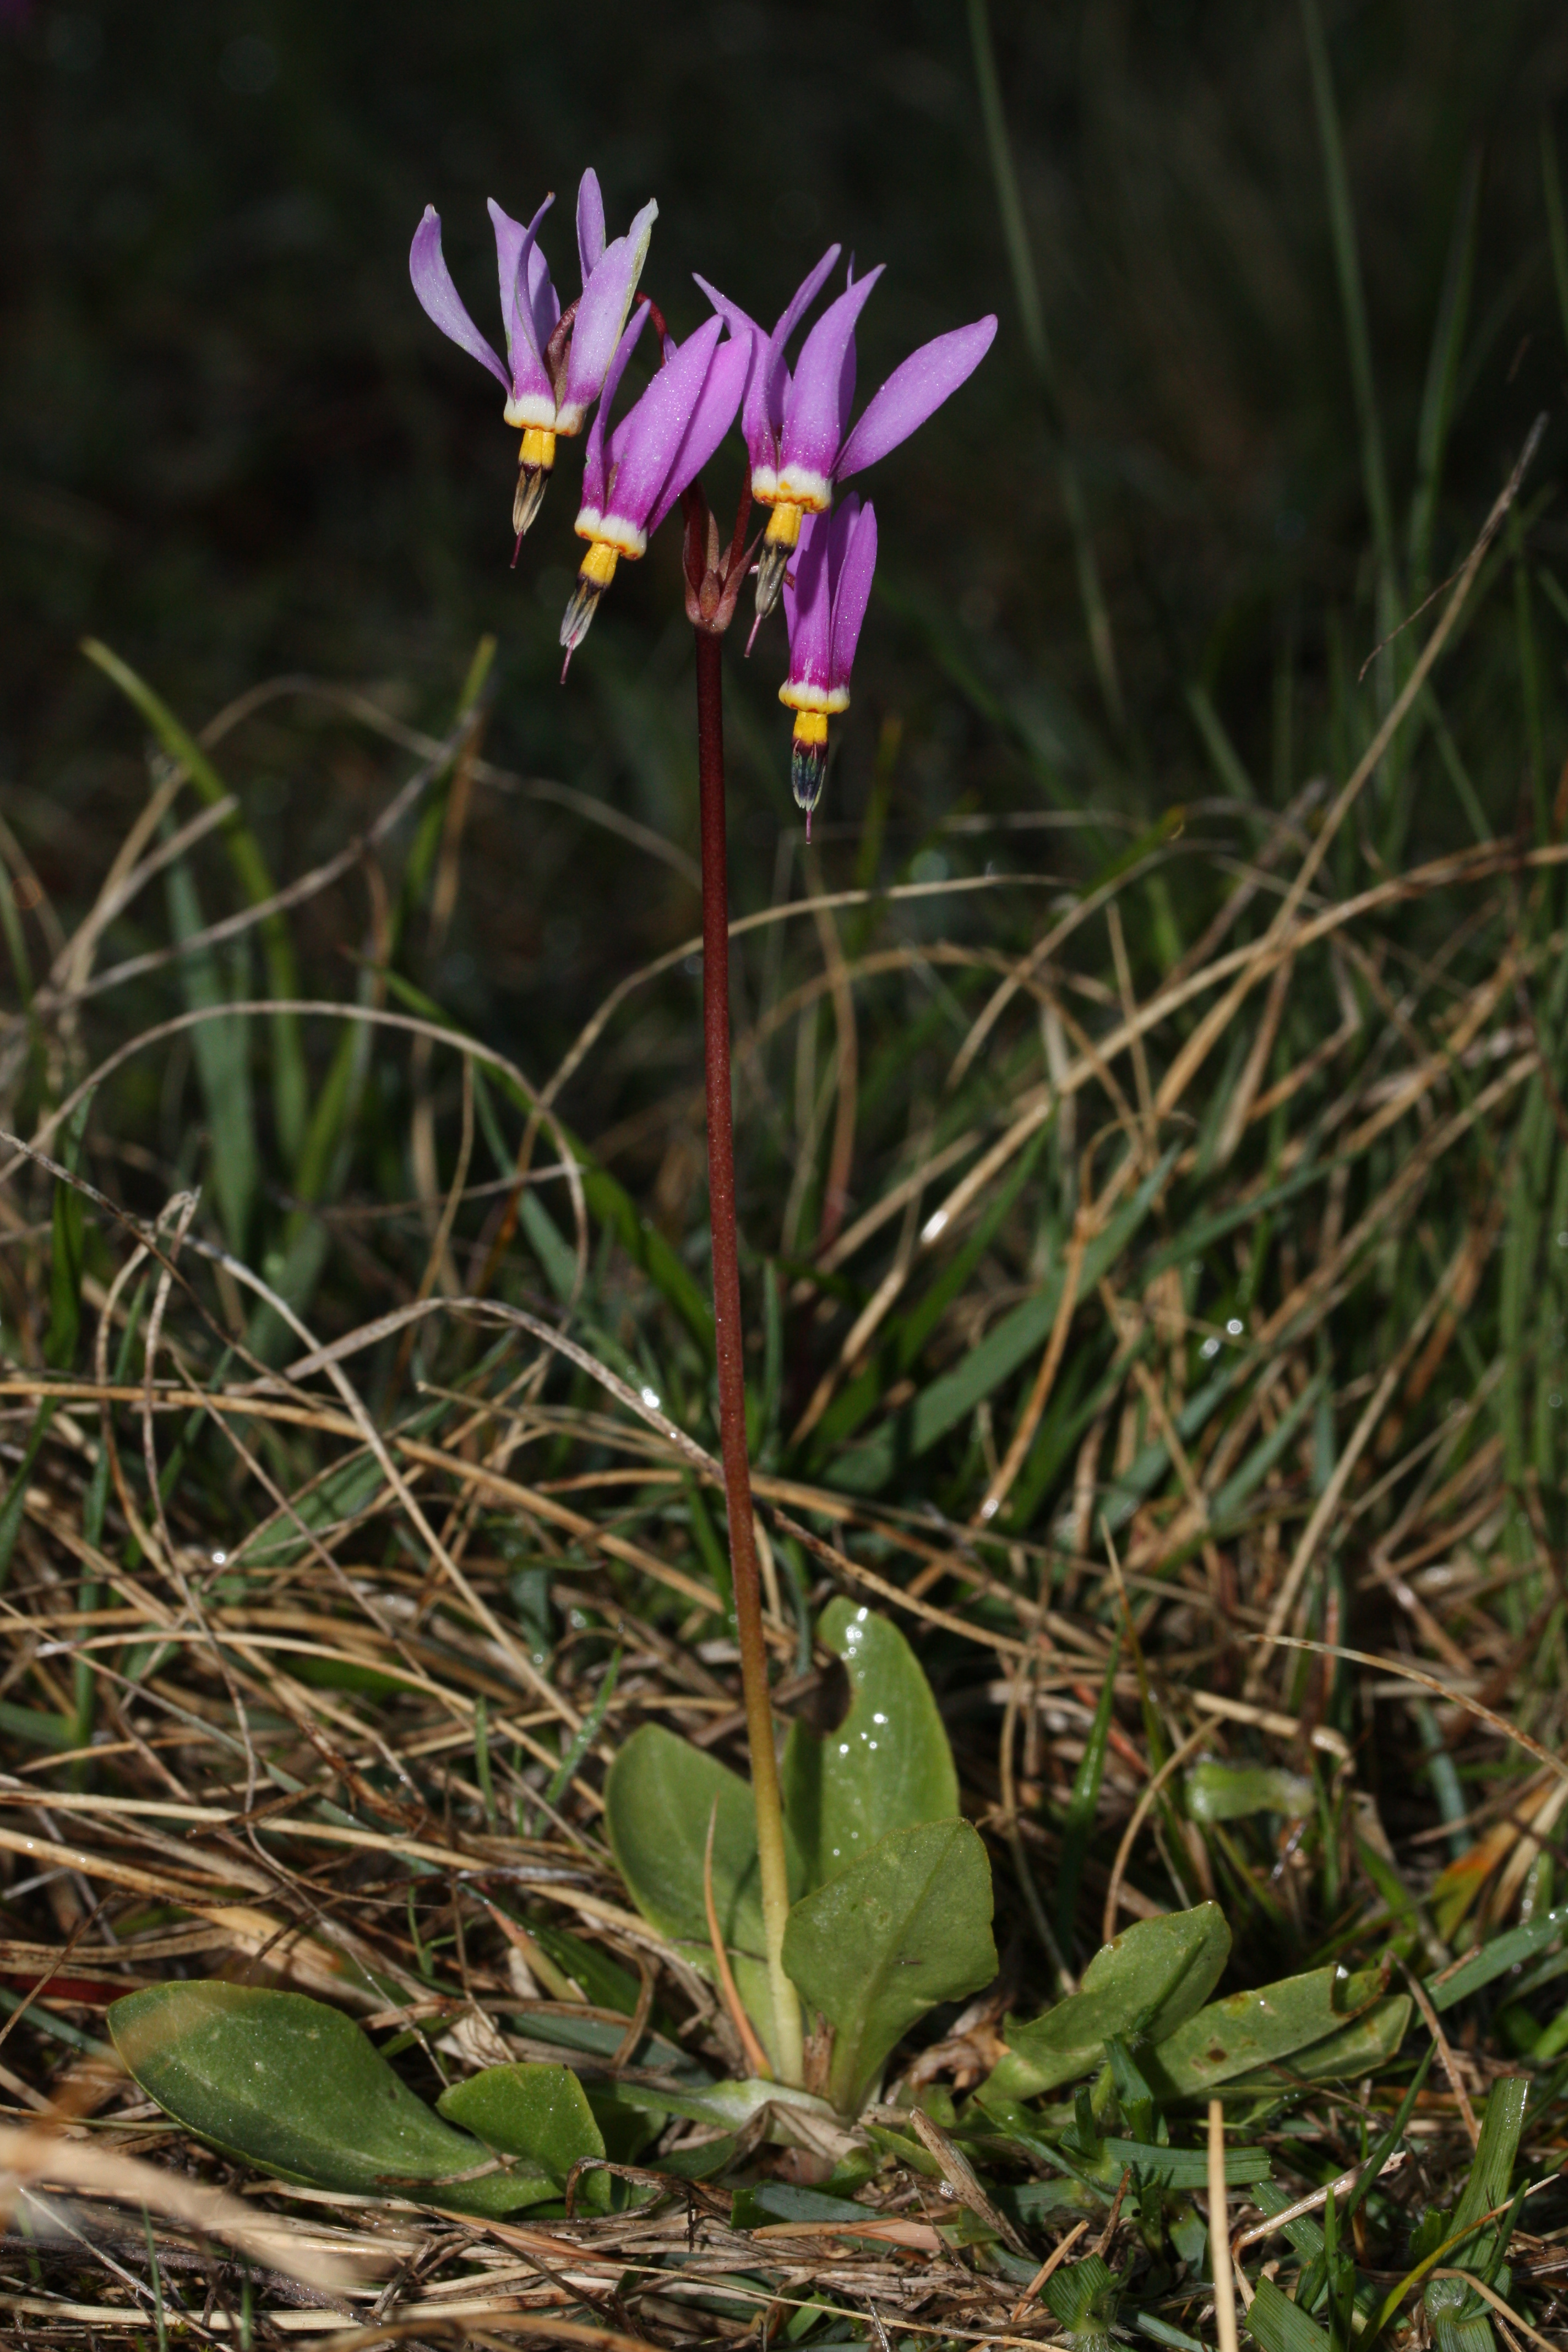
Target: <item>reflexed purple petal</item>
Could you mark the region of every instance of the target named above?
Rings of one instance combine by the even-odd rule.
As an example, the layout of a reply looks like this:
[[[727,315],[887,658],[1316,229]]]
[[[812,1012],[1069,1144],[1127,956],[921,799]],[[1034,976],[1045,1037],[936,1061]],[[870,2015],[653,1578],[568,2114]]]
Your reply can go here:
[[[533,282],[541,273],[551,301],[554,300],[547,271],[537,244],[539,228],[554,198],[548,194],[526,229],[509,215],[492,198],[487,202],[496,237],[500,299],[513,393],[549,395],[550,386],[542,364],[544,343],[538,339],[537,310],[532,300]]]
[[[837,469],[842,479],[886,455],[917,429],[970,375],[989,348],[997,329],[994,314],[932,340],[905,359],[874,395],[846,442]]]
[[[803,518],[799,541],[783,591],[790,652],[789,679],[792,684],[807,685],[826,692],[830,688],[831,587],[829,570],[831,527],[827,516],[808,513]]]
[[[527,256],[527,292],[528,310],[542,359],[561,314],[561,307],[540,245],[535,241],[529,247]],[[521,308],[523,289],[520,281],[518,291]]]
[[[756,353],[758,337],[750,329],[729,339],[712,358],[696,408],[674,463],[645,527],[651,534],[717,450],[734,422]]]
[[[765,344],[766,340],[757,323],[736,304],[698,273],[693,273],[694,281],[709,299],[713,309],[724,320],[732,334],[749,333]]]
[[[596,174],[591,166],[583,174],[578,192],[576,221],[582,284],[585,287],[589,278],[605,252],[605,230],[604,205]]]
[[[443,333],[487,367],[510,393],[510,385],[506,367],[469,317],[457,291],[442,255],[440,220],[433,206],[427,206],[412,241],[409,262],[411,281],[420,304]]]
[[[677,460],[702,394],[713,353],[724,326],[717,316],[700,327],[655,376],[649,387],[611,436],[610,455],[614,486],[606,511],[646,531],[648,518]]]
[[[585,445],[581,509],[602,514],[606,501],[607,474],[605,446],[610,415],[624,370],[649,315],[647,304],[639,305],[622,335],[605,375],[602,398]]]
[[[757,393],[769,340],[753,320],[699,274],[693,273],[694,279],[735,338],[749,334],[752,339],[752,362],[742,400],[742,428],[751,466],[773,466],[776,447],[761,417]]]
[[[833,517],[829,568],[832,579],[830,687],[847,688],[855,654],[868,601],[877,556],[877,527],[874,508],[849,493]]]
[[[515,376],[517,358],[513,318],[514,298],[526,231],[522,224],[511,218],[492,198],[486,201],[496,240],[500,306],[505,331],[508,360]]]
[[[778,436],[782,426],[790,378],[785,364],[785,350],[792,333],[825,283],[842,250],[837,243],[831,246],[798,288],[776,324],[753,384],[749,387],[742,425],[749,448],[767,436],[768,454],[763,461],[772,467],[777,464]]]
[[[658,206],[652,200],[635,216],[627,234],[606,247],[584,288],[573,328],[558,428],[568,433],[579,430],[588,409],[598,394],[626,320],[642,269]]]
[[[779,470],[794,467],[831,477],[838,451],[841,384],[857,319],[882,271],[880,264],[841,295],[815,324],[801,352],[785,409]]]

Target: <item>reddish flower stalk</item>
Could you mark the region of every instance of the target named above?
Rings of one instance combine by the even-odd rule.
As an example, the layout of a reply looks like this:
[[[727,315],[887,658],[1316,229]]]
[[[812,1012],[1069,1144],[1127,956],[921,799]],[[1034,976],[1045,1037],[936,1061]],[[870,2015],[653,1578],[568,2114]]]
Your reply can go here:
[[[770,2044],[779,2075],[793,2085],[801,2082],[803,2056],[799,2003],[783,1964],[783,1941],[789,1906],[786,1850],[774,1740],[748,1455],[734,1165],[729,999],[729,935],[721,643],[752,557],[744,544],[745,493],[730,547],[721,554],[717,528],[700,488],[693,488],[684,499],[687,609],[694,626],[698,709],[703,935],[703,1024],[713,1295],[721,1454],[725,1482],[729,1545],[757,1829],[762,1905],[773,2016]]]

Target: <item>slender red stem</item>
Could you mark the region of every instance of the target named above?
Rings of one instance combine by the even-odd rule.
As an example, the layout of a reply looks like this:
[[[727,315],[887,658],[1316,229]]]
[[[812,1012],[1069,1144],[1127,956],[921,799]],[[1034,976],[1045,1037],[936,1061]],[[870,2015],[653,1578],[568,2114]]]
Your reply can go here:
[[[784,2079],[798,2083],[802,2057],[798,2003],[783,1969],[782,1946],[789,1896],[748,1457],[736,1214],[731,1094],[725,787],[721,637],[698,627],[695,635],[698,698],[703,930],[703,1014],[713,1294],[721,1431],[731,1561],[757,1824],[762,1900],[774,2012],[773,2055]]]

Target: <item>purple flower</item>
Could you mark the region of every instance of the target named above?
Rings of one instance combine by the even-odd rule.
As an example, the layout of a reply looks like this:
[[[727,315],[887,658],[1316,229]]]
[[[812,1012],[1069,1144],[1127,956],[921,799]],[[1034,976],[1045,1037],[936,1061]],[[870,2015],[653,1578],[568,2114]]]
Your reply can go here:
[[[537,240],[542,218],[555,199],[549,194],[525,229],[491,200],[507,353],[506,365],[473,322],[456,289],[442,255],[440,217],[427,205],[412,243],[409,271],[417,298],[438,329],[487,367],[507,392],[504,421],[523,430],[512,523],[520,539],[536,515],[554,461],[556,437],[579,434],[604,383],[637,287],[658,206],[651,201],[636,215],[627,233],[606,247],[603,202],[595,173],[590,168],[580,183],[576,222],[583,289],[579,298],[563,313]]]
[[[789,674],[779,698],[796,711],[792,747],[792,785],[796,802],[805,813],[808,842],[812,814],[822,790],[827,761],[828,717],[848,707],[850,672],[868,604],[877,556],[877,527],[874,508],[851,493],[828,520],[817,510],[802,517],[794,567],[783,584],[790,652]]]
[[[734,421],[754,354],[753,334],[744,329],[719,343],[725,321],[712,317],[681,345],[666,336],[663,363],[640,398],[612,430],[608,419],[622,374],[649,312],[646,305],[622,333],[605,378],[603,394],[585,448],[582,506],[574,527],[589,543],[559,635],[568,659],[587,632],[598,603],[621,558],[637,559],[645,552],[649,537],[714,453]]]
[[[760,619],[776,603],[791,552],[799,541],[804,516],[827,510],[835,485],[883,457],[910,435],[967,379],[989,347],[997,328],[994,314],[924,343],[899,366],[871,399],[852,430],[848,423],[855,385],[854,325],[881,271],[880,266],[856,281],[829,305],[806,335],[793,377],[785,364],[785,344],[839,257],[835,245],[803,282],[766,341],[745,314],[700,278],[696,280],[734,332],[750,327],[762,354],[746,394],[742,422],[752,467],[751,494],[772,509],[757,569],[757,612]]]

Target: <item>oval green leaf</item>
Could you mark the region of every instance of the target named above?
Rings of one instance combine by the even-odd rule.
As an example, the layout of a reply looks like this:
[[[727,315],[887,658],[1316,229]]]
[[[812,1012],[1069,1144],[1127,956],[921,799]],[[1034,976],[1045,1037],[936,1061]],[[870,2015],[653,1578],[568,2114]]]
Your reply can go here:
[[[903,1635],[890,1622],[842,1598],[835,1598],[820,1616],[817,1636],[845,1664],[852,1693],[850,1707],[837,1731],[822,1739],[798,1720],[791,1728],[783,1758],[782,1786],[785,1813],[801,1850],[808,1887],[818,1887],[847,1864],[861,1857],[890,1830],[955,1818],[959,1811],[957,1780],[947,1735],[924,1672]]]
[[[443,2122],[406,2086],[353,2021],[329,2005],[299,1994],[211,1980],[162,1984],[132,1994],[111,2004],[106,2020],[117,2051],[141,2088],[182,2126],[226,2153],[289,2179],[337,2190],[398,2195],[465,2213],[498,2216],[558,2193],[547,2175],[490,2170],[479,2178],[461,2178],[493,2161],[482,2144]]]
[[[986,2087],[1015,2098],[1030,2097],[1089,2072],[1104,2059],[1106,2042],[1111,2035],[1163,2042],[1200,2009],[1222,1974],[1232,1947],[1229,1927],[1219,1905],[1210,1902],[1184,1912],[1136,1922],[1098,1952],[1084,1972],[1079,1991],[1032,2022],[1008,2018],[1005,2033],[1008,2053],[994,2072]]]
[[[725,1946],[765,1966],[753,1798],[750,1786],[715,1759],[658,1726],[648,1725],[633,1734],[616,1756],[605,1786],[605,1824],[619,1872],[638,1911],[663,1934],[711,1957],[703,1887],[705,1844],[715,1799],[718,1804],[711,1871],[716,1908]],[[798,1855],[791,1853],[791,1893],[802,1884]]]
[[[489,2068],[447,2089],[437,2103],[437,2113],[500,2154],[520,2159],[530,2169],[545,2175],[554,2190],[563,2190],[574,2164],[584,2158],[605,2158],[606,2149],[601,2129],[577,2075],[562,2063],[519,2062]],[[609,2210],[609,2175],[597,2170],[582,2177],[580,2203],[588,2212]]]
[[[1140,2062],[1157,2096],[1176,2097],[1204,2095],[1219,2084],[1284,2061],[1296,2064],[1296,2054],[1335,2037],[1381,1997],[1384,1979],[1377,1969],[1347,1976],[1330,1966],[1215,2002],[1198,2011]]]
[[[935,2003],[974,1992],[991,1980],[998,1965],[990,1927],[993,1905],[989,1864],[981,1840],[971,1825],[953,1820],[895,1830],[791,1910],[784,1944],[784,1966],[804,1999],[836,2029],[828,2093],[842,2114],[854,2116],[896,2042]]]

